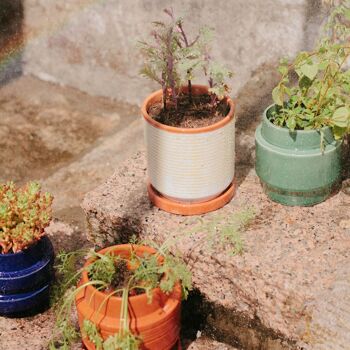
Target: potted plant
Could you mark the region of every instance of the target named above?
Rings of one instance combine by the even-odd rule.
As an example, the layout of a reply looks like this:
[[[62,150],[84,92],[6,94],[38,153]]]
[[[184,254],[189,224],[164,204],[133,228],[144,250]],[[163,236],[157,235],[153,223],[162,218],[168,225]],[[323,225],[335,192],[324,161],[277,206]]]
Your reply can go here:
[[[212,60],[210,48],[213,32],[210,28],[202,28],[194,40],[190,40],[184,30],[183,20],[175,18],[172,9],[165,10],[170,19],[169,23],[155,22],[151,43],[141,42],[141,52],[146,60],[140,74],[159,83],[162,88],[146,98],[142,106],[142,113],[145,124],[145,138],[147,154],[147,164],[149,181],[148,190],[151,201],[160,208],[173,213],[185,215],[194,215],[216,210],[231,200],[234,194],[235,124],[234,116],[235,104],[228,96],[229,89],[224,80],[233,74],[226,68]],[[192,84],[198,72],[202,72],[208,82],[208,86]]]
[[[48,304],[50,283],[52,278],[53,249],[50,241],[46,236],[44,231],[51,221],[52,211],[51,206],[53,198],[49,193],[41,193],[39,183],[31,182],[21,188],[16,187],[13,182],[5,184],[0,184],[0,315],[19,314]]]
[[[287,60],[282,60],[279,70],[282,76],[281,80],[272,93],[274,104],[265,110],[262,123],[256,130],[256,171],[268,196],[273,200],[286,205],[310,206],[323,201],[337,188],[341,181],[342,169],[342,159],[341,155],[342,139],[350,130],[350,72],[346,65],[350,55],[350,31],[349,27],[350,13],[349,1],[346,5],[342,5],[336,8],[330,17],[325,28],[325,34],[314,51],[299,53],[294,62],[290,65]]]
[[[169,254],[165,246],[154,248],[148,246],[133,244],[125,244],[106,248],[96,253],[92,253],[81,271],[81,278],[78,286],[62,297],[64,301],[58,313],[58,330],[61,338],[52,340],[50,349],[68,349],[73,339],[76,334],[70,318],[72,305],[75,301],[78,314],[79,324],[84,344],[87,349],[106,350],[134,350],[138,349],[159,350],[169,350],[179,343],[181,299],[186,298],[191,285],[191,276],[181,259]]]

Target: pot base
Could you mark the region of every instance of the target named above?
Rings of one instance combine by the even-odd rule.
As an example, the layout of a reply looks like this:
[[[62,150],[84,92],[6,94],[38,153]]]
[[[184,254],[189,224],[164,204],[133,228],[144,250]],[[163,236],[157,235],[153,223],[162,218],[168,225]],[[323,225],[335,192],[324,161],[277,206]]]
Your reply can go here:
[[[326,186],[323,188],[307,191],[294,191],[282,190],[262,182],[262,186],[265,193],[269,198],[275,202],[277,202],[287,206],[312,206],[320,203],[324,201],[328,198],[340,188],[339,183],[333,184],[329,186]]]
[[[158,208],[170,213],[180,215],[186,216],[199,215],[214,211],[224,206],[231,201],[235,193],[236,187],[234,180],[229,187],[222,193],[218,196],[208,201],[191,203],[192,202],[182,202],[174,201],[170,199],[165,197],[161,194],[148,182],[147,188],[150,201]]]

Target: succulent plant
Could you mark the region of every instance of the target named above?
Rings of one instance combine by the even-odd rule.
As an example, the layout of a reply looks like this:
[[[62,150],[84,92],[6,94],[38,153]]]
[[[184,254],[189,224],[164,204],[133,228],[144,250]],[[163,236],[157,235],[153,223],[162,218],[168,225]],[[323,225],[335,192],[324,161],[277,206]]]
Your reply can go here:
[[[35,182],[31,182],[20,188],[16,187],[12,181],[5,184],[0,184],[0,254],[16,253],[22,251],[39,240],[45,235],[45,229],[50,223],[52,216],[52,211],[51,207],[53,199],[52,195],[48,193],[42,193],[40,185]]]

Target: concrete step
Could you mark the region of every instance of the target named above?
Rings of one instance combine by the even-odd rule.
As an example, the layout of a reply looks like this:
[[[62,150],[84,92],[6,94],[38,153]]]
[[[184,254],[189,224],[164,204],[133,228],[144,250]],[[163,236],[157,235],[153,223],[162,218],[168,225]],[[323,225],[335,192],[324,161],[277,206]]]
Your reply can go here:
[[[237,166],[237,193],[233,201],[221,210],[198,217],[185,217],[169,214],[153,207],[149,202],[146,191],[146,164],[144,151],[142,149],[125,162],[107,182],[85,196],[82,206],[87,216],[90,240],[100,247],[119,242],[126,242],[133,233],[162,243],[171,236],[175,239],[177,249],[182,252],[192,272],[198,296],[193,305],[193,298],[188,303],[189,312],[193,312],[204,319],[205,331],[216,339],[240,348],[256,350],[312,349],[324,350],[337,349],[348,349],[349,340],[350,306],[348,288],[350,284],[350,234],[349,216],[350,197],[341,192],[319,205],[307,208],[286,207],[269,201],[262,191],[258,178],[249,164]],[[218,239],[224,230],[230,232],[236,241],[243,240],[244,250],[242,254],[232,255],[233,246]],[[247,207],[255,211],[254,219],[246,228],[237,229],[237,223],[248,212]]]
[[[226,344],[218,342],[209,338],[203,337],[199,337],[199,338],[189,344],[185,347],[185,349],[190,350],[239,350]]]

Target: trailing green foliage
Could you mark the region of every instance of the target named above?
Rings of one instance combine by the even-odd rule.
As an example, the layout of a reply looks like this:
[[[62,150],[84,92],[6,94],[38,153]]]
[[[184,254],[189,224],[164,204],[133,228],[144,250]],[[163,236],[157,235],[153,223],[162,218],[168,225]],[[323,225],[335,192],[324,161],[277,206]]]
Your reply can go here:
[[[282,78],[278,85],[273,89],[272,96],[275,103],[278,107],[276,111],[272,113],[270,120],[275,124],[282,127],[286,127],[293,131],[298,130],[322,129],[327,126],[331,127],[336,138],[339,139],[350,132],[350,70],[345,68],[350,56],[350,0],[345,0],[343,4],[333,10],[324,29],[324,36],[320,41],[317,48],[311,52],[300,52],[292,64],[285,59],[281,60],[279,68]],[[297,77],[297,84],[293,84],[293,72]]]
[[[214,32],[211,28],[205,27],[200,29],[196,37],[191,41],[185,32],[183,18],[175,18],[172,8],[163,10],[169,17],[169,22],[165,22],[159,21],[153,22],[154,29],[151,33],[152,41],[150,42],[140,41],[140,49],[145,59],[144,65],[140,72],[140,74],[156,82],[161,85],[163,93],[163,108],[167,109],[169,100],[176,109],[178,104],[178,98],[181,93],[181,87],[187,84],[189,102],[192,103],[192,80],[197,77],[197,73],[201,71],[208,80],[209,91],[212,95],[212,105],[215,106],[227,95],[230,89],[224,80],[233,76],[232,72],[212,59],[211,50],[211,44]]]
[[[92,280],[102,281],[106,283],[106,285],[111,285],[114,277],[117,272],[116,268],[117,264],[121,257],[113,255],[110,251],[106,254],[101,254],[92,252],[90,256],[91,258],[95,259],[93,263],[88,266],[87,271],[88,269],[89,278]]]
[[[119,334],[119,333],[109,337],[104,341],[100,334],[100,331],[95,324],[88,320],[84,320],[83,328],[84,336],[88,337],[90,341],[94,344],[97,350],[113,350],[120,349],[125,350],[123,349],[130,350],[138,350],[140,344],[142,342],[129,331],[127,333]]]
[[[52,195],[48,193],[42,193],[40,185],[35,182],[31,182],[21,188],[17,188],[13,182],[9,182],[5,184],[0,184],[0,254],[15,253],[24,250],[39,240],[45,235],[45,229],[49,224],[52,218],[52,209],[51,207],[53,199]]]
[[[54,306],[63,298],[66,291],[76,286],[77,283],[81,275],[82,270],[77,268],[78,266],[79,259],[88,254],[88,250],[84,249],[71,252],[60,251],[56,256],[55,266],[54,266],[56,273],[56,282],[51,286],[50,297],[50,304]]]
[[[157,247],[153,245],[156,249],[156,254],[137,255],[134,249],[130,249],[130,257],[126,258],[116,255],[112,251],[102,254],[90,251],[88,256],[93,261],[86,268],[89,278],[89,283],[76,287],[72,286],[77,282],[77,278],[85,269],[80,269],[77,274],[73,272],[78,257],[88,253],[83,251],[68,253],[62,253],[58,256],[60,261],[57,265],[60,283],[58,287],[61,291],[60,297],[56,298],[57,318],[56,330],[53,339],[50,344],[50,350],[63,350],[68,349],[71,343],[77,340],[78,335],[71,317],[71,312],[77,292],[92,284],[97,290],[108,291],[104,303],[114,295],[122,295],[122,304],[120,318],[120,329],[118,333],[105,340],[103,340],[97,327],[88,320],[84,321],[82,332],[95,344],[97,350],[136,350],[142,341],[130,332],[128,317],[128,299],[134,291],[146,293],[150,303],[153,295],[152,290],[159,288],[165,293],[172,292],[176,283],[181,282],[183,297],[187,298],[188,292],[191,288],[191,275],[186,266],[178,256],[173,256],[165,245]],[[115,280],[124,276],[120,269],[123,263],[130,267],[126,282],[118,288],[113,288]]]

